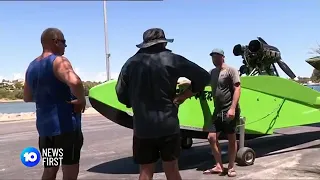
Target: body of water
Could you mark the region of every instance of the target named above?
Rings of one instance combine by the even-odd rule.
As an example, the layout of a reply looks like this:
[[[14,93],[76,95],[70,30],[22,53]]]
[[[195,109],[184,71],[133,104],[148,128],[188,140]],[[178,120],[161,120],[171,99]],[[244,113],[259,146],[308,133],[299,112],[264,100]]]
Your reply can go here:
[[[30,112],[35,112],[36,108],[35,107],[35,103],[16,102],[15,102],[8,102],[4,103],[0,103],[0,113],[13,113]],[[86,97],[87,103],[87,107],[91,107],[91,105],[89,101],[88,97]]]
[[[317,91],[320,91],[320,85],[306,85],[309,87]]]
[[[30,112],[35,112],[35,105],[34,103],[16,102],[10,102],[8,103],[0,103],[0,113],[13,113]],[[320,85],[307,85],[311,88],[315,90],[320,91]],[[87,107],[91,107],[91,105],[89,101],[88,97],[86,97],[87,103]]]

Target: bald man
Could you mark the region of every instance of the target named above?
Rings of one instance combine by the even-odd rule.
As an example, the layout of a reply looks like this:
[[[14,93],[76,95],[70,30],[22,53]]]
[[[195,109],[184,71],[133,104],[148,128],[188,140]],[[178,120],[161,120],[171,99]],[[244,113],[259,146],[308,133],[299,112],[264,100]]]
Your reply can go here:
[[[81,113],[84,111],[86,103],[82,81],[74,71],[68,59],[63,57],[66,45],[66,41],[62,32],[56,28],[48,28],[41,34],[41,42],[43,49],[42,54],[31,62],[26,70],[24,90],[24,102],[36,102],[36,125],[39,136],[39,147],[40,151],[47,148],[63,148],[63,154],[62,167],[63,175],[63,179],[77,179],[79,170],[79,165],[80,153],[83,143],[83,137],[81,129]],[[42,179],[55,179],[60,165],[52,166],[45,164]]]

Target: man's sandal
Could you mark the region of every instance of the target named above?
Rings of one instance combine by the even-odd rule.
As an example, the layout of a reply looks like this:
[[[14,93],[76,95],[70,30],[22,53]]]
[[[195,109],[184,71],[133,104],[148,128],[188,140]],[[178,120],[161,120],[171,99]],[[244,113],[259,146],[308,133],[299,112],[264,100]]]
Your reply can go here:
[[[227,175],[230,177],[235,177],[236,175],[236,171],[233,169],[229,169]]]
[[[219,170],[216,168],[212,168],[210,169],[209,169],[203,172],[203,174],[218,174],[223,173],[223,170]]]

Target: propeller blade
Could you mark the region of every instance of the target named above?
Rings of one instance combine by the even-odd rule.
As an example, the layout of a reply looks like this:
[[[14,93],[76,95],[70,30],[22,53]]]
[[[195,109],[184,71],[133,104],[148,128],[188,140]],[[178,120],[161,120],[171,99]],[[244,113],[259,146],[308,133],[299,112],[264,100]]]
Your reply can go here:
[[[294,79],[296,76],[286,63],[280,59],[277,61],[277,62],[280,68],[292,79]]]
[[[257,38],[263,45],[264,43],[264,47],[267,49],[280,52],[280,51],[277,47],[267,44],[265,40],[260,37],[257,37]]]
[[[265,40],[260,37],[257,37],[258,40],[264,44],[268,45]]]

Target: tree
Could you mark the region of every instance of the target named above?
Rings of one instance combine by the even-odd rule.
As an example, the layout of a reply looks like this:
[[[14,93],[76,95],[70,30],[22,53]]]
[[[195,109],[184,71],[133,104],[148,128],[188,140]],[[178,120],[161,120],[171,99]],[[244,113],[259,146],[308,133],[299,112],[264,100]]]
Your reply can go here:
[[[316,69],[314,69],[312,74],[310,78],[312,82],[316,82],[316,83],[320,82],[320,71]]]
[[[87,81],[83,82],[83,83],[86,97],[89,93],[89,90],[93,87],[99,84],[100,84],[100,82],[96,82]]]
[[[307,77],[296,77],[298,78],[297,82],[300,83],[304,84],[309,82],[311,79]]]
[[[0,99],[4,98],[5,99],[12,99],[10,100],[17,99],[23,99],[23,83],[16,81],[13,82],[13,85],[10,84],[10,85],[4,83],[0,84]],[[90,89],[95,86],[101,84],[101,82],[97,82],[85,81],[87,82],[83,82],[83,84],[85,91],[85,95],[87,96],[89,92]],[[5,79],[4,82],[7,82]]]
[[[22,83],[17,81],[17,82],[14,83],[14,86],[15,88],[21,90],[19,89],[23,89],[23,84]]]
[[[318,47],[314,49],[313,48],[313,53],[317,55],[320,55],[320,45],[318,43]]]

